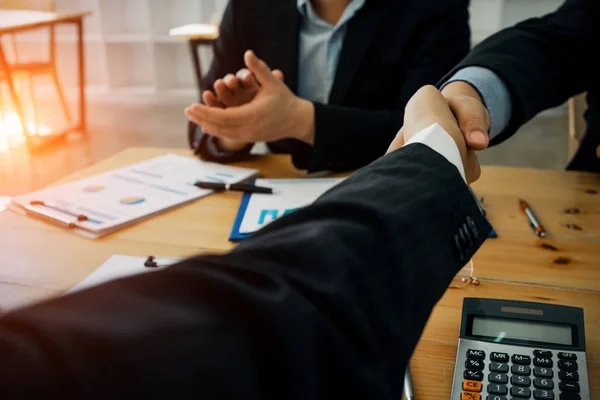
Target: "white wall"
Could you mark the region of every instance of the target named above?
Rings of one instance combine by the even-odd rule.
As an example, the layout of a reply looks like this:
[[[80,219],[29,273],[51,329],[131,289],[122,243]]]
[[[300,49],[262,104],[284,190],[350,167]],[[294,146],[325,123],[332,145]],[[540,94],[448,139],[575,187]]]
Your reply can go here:
[[[498,30],[513,25],[518,22],[528,18],[540,16],[553,11],[561,5],[565,0],[471,0],[471,4],[470,8],[471,18],[470,22],[472,30],[473,42],[477,43]]]
[[[93,14],[85,22],[86,60],[86,74],[88,85],[88,98],[92,101],[150,102],[168,101],[185,104],[196,99],[195,81],[186,42],[168,37],[169,29],[183,24],[199,22],[210,22],[214,15],[221,16],[228,0],[55,0],[58,12],[89,10]],[[528,17],[542,15],[555,9],[563,0],[471,0],[471,22],[474,44],[500,29]],[[59,30],[59,64],[62,80],[69,93],[75,93],[76,83],[75,33],[73,27],[66,27]],[[21,57],[31,59],[44,54],[47,47],[45,31],[19,35],[19,48]],[[201,51],[205,72],[211,57],[210,49]],[[45,95],[44,84],[40,82],[40,96]]]

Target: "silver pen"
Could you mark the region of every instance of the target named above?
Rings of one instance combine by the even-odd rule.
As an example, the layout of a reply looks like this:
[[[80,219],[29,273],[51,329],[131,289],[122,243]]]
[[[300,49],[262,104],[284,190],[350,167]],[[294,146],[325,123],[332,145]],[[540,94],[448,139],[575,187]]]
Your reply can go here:
[[[405,372],[404,383],[404,396],[406,400],[414,400],[413,388],[411,375],[410,371],[410,367],[408,364]]]

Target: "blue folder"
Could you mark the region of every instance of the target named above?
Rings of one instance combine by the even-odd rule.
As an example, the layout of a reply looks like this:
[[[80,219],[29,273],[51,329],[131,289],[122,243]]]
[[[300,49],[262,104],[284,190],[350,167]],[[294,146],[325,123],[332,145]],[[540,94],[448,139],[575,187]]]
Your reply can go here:
[[[251,197],[252,193],[244,193],[229,237],[229,241],[234,242],[238,242],[250,236],[253,233],[241,233],[240,231],[241,225],[243,220]],[[485,210],[481,204],[475,193],[471,189],[471,192],[477,203],[481,211],[485,215],[486,214]],[[498,238],[498,235],[492,225],[492,229],[487,237],[491,238]]]
[[[251,197],[252,193],[244,193],[242,198],[241,203],[232,228],[229,238],[230,241],[234,242],[238,242],[250,236],[252,233],[241,233],[240,231],[241,225],[243,220]]]

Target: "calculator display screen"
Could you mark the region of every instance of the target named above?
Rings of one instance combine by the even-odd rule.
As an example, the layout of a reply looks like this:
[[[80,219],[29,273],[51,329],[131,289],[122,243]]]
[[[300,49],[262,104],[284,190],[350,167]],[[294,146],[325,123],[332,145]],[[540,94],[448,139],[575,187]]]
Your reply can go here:
[[[573,345],[573,334],[572,327],[568,325],[539,322],[535,321],[517,320],[489,317],[473,316],[472,335],[484,337],[493,338],[500,342],[503,339],[521,340],[531,342],[549,343],[561,345]]]

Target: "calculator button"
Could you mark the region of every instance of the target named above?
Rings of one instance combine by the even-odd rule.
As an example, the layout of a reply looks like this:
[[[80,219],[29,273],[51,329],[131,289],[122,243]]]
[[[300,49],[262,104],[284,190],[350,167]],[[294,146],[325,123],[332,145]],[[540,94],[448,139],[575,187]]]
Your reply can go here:
[[[531,371],[531,369],[529,366],[523,365],[512,365],[511,368],[511,372],[514,374],[519,375],[523,375],[527,376],[530,375]]]
[[[483,388],[483,386],[481,382],[475,381],[465,380],[463,383],[463,389],[464,391],[477,392],[481,392]]]
[[[579,394],[574,393],[570,393],[566,392],[568,393],[561,393],[559,399],[562,400],[581,400],[581,398]]]
[[[534,399],[538,400],[551,399],[551,400],[555,399],[554,394],[554,392],[550,390],[546,390],[538,389],[534,391]]]
[[[558,367],[561,369],[578,371],[578,366],[576,361],[560,360],[558,362]]]
[[[552,359],[548,358],[540,357],[534,357],[533,364],[538,367],[551,367],[553,366],[553,362]]]
[[[508,383],[508,375],[500,373],[493,373],[489,374],[488,379],[491,383],[497,383],[504,384]]]
[[[464,378],[467,380],[483,381],[484,376],[482,371],[472,370],[465,370],[464,374]]]
[[[535,379],[534,380],[534,387],[540,389],[553,389],[554,387],[554,382],[550,379],[541,378],[537,378]]]
[[[467,350],[467,358],[470,359],[480,360],[484,360],[486,356],[485,352],[480,350],[474,350],[471,349]]]
[[[507,362],[509,361],[509,357],[507,353],[502,353],[492,352],[490,356],[491,361],[502,362]]]
[[[559,359],[572,360],[577,360],[577,355],[573,353],[569,353],[560,352],[558,353],[558,357]]]
[[[531,383],[531,379],[527,376],[521,376],[513,375],[511,378],[511,383],[512,385],[521,386],[530,386]]]
[[[503,373],[508,372],[508,364],[504,363],[501,363],[494,362],[490,363],[490,371],[495,372],[499,372]]]
[[[484,362],[483,362],[479,360],[475,360],[467,359],[465,365],[467,369],[483,370],[485,366]]]
[[[531,362],[531,357],[526,355],[513,355],[512,358],[511,357],[513,363],[516,364],[529,365]]]
[[[510,392],[511,396],[515,398],[530,398],[531,396],[531,391],[529,388],[525,387],[516,387],[512,386]]]
[[[488,393],[490,394],[505,395],[509,392],[507,386],[498,384],[489,384],[487,388]]]
[[[481,396],[479,393],[469,392],[462,392],[461,400],[481,400]]]
[[[553,355],[554,354],[550,351],[538,350],[534,350],[533,354],[535,355],[533,356],[544,357],[552,357]]]
[[[534,375],[535,377],[548,378],[553,378],[553,370],[548,368],[539,367],[535,367],[537,368],[534,368]]]
[[[577,372],[573,371],[559,371],[559,378],[562,380],[568,381],[572,381],[576,382],[579,380],[579,376]]]
[[[493,395],[488,395],[486,398],[486,400],[507,400],[505,396]]]
[[[578,383],[572,382],[560,382],[559,387],[560,390],[563,391],[574,392],[578,393],[580,391],[580,387]]]

